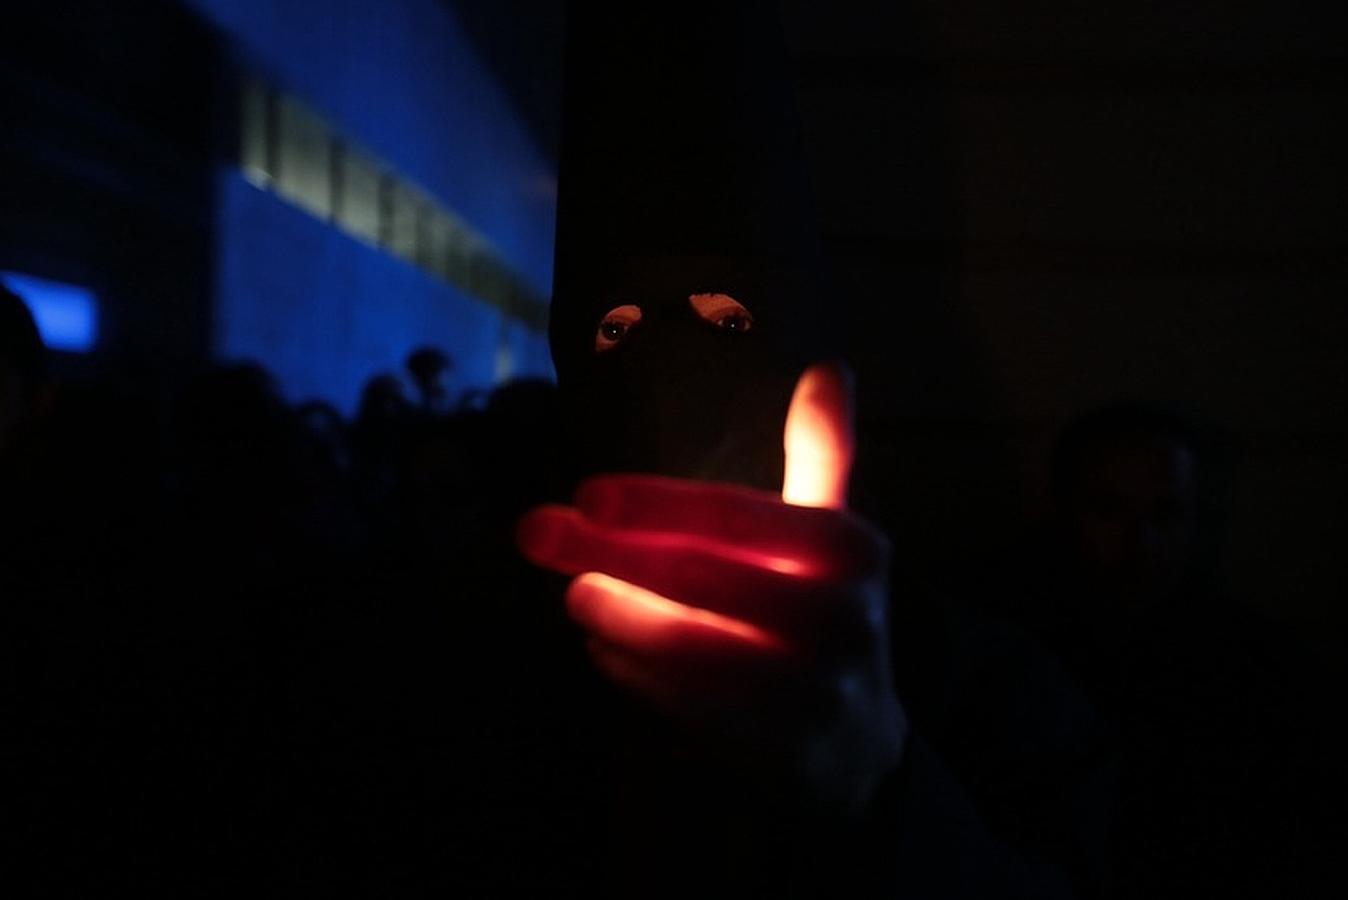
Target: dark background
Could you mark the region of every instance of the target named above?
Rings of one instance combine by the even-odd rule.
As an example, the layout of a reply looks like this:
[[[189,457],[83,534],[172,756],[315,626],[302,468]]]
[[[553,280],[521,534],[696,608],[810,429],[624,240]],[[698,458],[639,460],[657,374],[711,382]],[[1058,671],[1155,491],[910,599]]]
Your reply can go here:
[[[554,657],[580,654],[580,641],[508,542],[515,514],[558,488],[560,420],[552,391],[536,384],[449,415],[427,409],[352,418],[349,409],[299,408],[256,369],[214,369],[222,311],[213,307],[219,174],[237,175],[239,65],[223,38],[177,2],[62,2],[7,8],[0,23],[0,268],[90,286],[103,304],[96,352],[56,355],[57,406],[0,479],[0,613],[21,778],[37,787],[24,814],[61,859],[71,831],[141,878],[167,857],[226,870],[244,851],[270,855],[278,828],[305,878],[342,880],[345,866],[419,865],[446,852],[441,821],[471,794],[504,850],[541,807],[570,811],[586,780],[554,779],[557,796],[541,797],[514,765],[558,735],[590,732]],[[1300,767],[1329,723],[1321,668],[1268,678],[1309,658],[1342,671],[1344,502],[1348,499],[1348,366],[1345,34],[1332,3],[930,3],[784,5],[784,23],[809,170],[834,281],[821,330],[844,340],[858,375],[862,435],[855,494],[894,540],[899,600],[972,591],[996,608],[996,561],[1014,557],[1046,513],[1047,450],[1069,420],[1100,405],[1128,400],[1175,412],[1200,436],[1206,520],[1219,582],[1177,643],[1182,665],[1157,671],[1161,695],[1177,695],[1173,742],[1145,740],[1177,783],[1265,752],[1285,781],[1250,775],[1283,804],[1328,811],[1303,828],[1315,834],[1340,811],[1318,778],[1339,765],[1331,749],[1303,779]],[[562,3],[444,0],[547,159],[556,160],[562,73]],[[312,247],[347,246],[332,224],[274,202],[273,213],[322,236]],[[1188,837],[1188,822],[1163,805],[1135,817],[1145,838],[1156,822]],[[224,846],[174,827],[161,847],[162,822],[226,825]],[[1267,631],[1278,666],[1247,658],[1244,638]],[[370,10],[352,1],[312,5],[315,30],[331,16]],[[1222,800],[1244,810],[1241,778],[1211,778]],[[467,734],[475,759],[446,768],[442,749]],[[421,276],[383,246],[359,251],[410,278]],[[1182,765],[1169,766],[1192,721],[1206,731]],[[1209,825],[1228,810],[1197,789],[1189,798]],[[1004,685],[971,667],[959,672],[989,696]],[[295,302],[305,315],[334,305],[308,293]],[[974,729],[970,756],[997,764]],[[275,200],[246,182],[234,185],[255,202]],[[1270,813],[1259,840],[1287,824]],[[289,245],[259,238],[280,260]],[[144,785],[158,805],[136,806]]]
[[[852,348],[873,448],[860,459],[860,479],[893,500],[887,523],[912,559],[936,572],[1013,540],[1020,525],[1042,513],[1045,459],[1051,439],[1069,418],[1091,407],[1126,400],[1155,404],[1190,418],[1213,439],[1212,474],[1219,485],[1225,583],[1231,595],[1323,642],[1325,621],[1342,624],[1344,508],[1348,498],[1348,310],[1348,206],[1342,160],[1348,157],[1348,36],[1334,3],[922,3],[785,3],[784,20],[813,184],[837,283],[835,323]],[[545,146],[555,146],[559,98],[561,3],[453,2]]]

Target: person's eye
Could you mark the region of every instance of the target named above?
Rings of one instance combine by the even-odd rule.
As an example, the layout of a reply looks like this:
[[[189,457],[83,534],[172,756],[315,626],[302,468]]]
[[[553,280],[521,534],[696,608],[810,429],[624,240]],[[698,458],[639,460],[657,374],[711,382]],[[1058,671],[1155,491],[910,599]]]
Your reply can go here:
[[[722,330],[734,333],[746,333],[752,329],[754,320],[750,312],[738,301],[726,294],[714,293],[710,294],[696,294],[689,297],[689,301],[694,311],[700,318]]]
[[[595,337],[595,352],[602,353],[612,349],[622,342],[642,319],[642,313],[640,307],[630,304],[617,307],[609,311],[600,322]]]

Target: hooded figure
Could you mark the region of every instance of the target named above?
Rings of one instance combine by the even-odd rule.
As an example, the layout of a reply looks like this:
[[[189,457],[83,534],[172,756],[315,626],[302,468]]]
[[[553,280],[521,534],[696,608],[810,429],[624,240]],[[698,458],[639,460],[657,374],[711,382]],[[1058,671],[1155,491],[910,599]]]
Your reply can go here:
[[[586,474],[570,505],[544,504],[525,514],[516,532],[520,549],[534,564],[571,577],[563,602],[597,670],[635,699],[640,716],[621,737],[608,778],[612,816],[598,855],[613,892],[682,896],[697,892],[853,896],[872,891],[943,897],[1057,896],[986,832],[952,775],[911,729],[895,686],[889,622],[889,542],[846,507],[853,446],[850,379],[838,365],[809,364],[828,354],[822,268],[774,17],[755,3],[669,8],[577,4],[570,7],[551,343],[566,415]]]
[[[796,375],[818,352],[820,259],[776,15],[759,3],[664,6],[574,4],[569,11],[554,292],[550,336],[558,377],[590,471],[640,471],[777,488],[782,478],[781,428]]]

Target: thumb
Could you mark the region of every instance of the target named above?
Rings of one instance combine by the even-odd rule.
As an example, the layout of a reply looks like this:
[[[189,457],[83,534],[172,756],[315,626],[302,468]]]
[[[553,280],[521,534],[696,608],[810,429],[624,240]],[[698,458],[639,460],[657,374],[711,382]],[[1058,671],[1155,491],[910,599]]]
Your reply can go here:
[[[850,372],[840,363],[813,364],[800,377],[793,394],[784,429],[785,471],[782,492],[783,501],[794,505],[840,509],[846,506],[848,480],[854,452],[852,413],[852,380]]]

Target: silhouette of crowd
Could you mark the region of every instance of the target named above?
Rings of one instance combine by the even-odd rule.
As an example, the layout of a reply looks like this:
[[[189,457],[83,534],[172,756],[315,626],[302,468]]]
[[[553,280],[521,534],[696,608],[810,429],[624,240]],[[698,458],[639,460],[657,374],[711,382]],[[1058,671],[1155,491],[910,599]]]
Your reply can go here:
[[[562,580],[522,565],[512,545],[512,523],[534,503],[567,498],[573,469],[556,388],[547,381],[513,381],[481,397],[451,395],[452,361],[433,347],[411,354],[406,373],[373,375],[350,422],[327,402],[288,403],[263,367],[238,363],[204,370],[166,404],[128,377],[61,383],[21,300],[0,295],[0,604],[6,813],[21,834],[22,867],[51,895],[181,890],[234,897],[267,883],[305,894],[418,895],[469,885],[614,887],[592,844],[615,810],[595,801],[625,753],[624,725],[648,721],[592,672],[557,598]],[[1114,407],[1081,418],[1059,438],[1052,465],[1053,518],[1000,560],[977,561],[956,596],[904,601],[895,618],[896,673],[905,705],[994,833],[1059,872],[1080,897],[1310,896],[1339,840],[1338,780],[1322,683],[1272,627],[1223,597],[1208,537],[1205,443],[1183,420],[1139,407]]]

